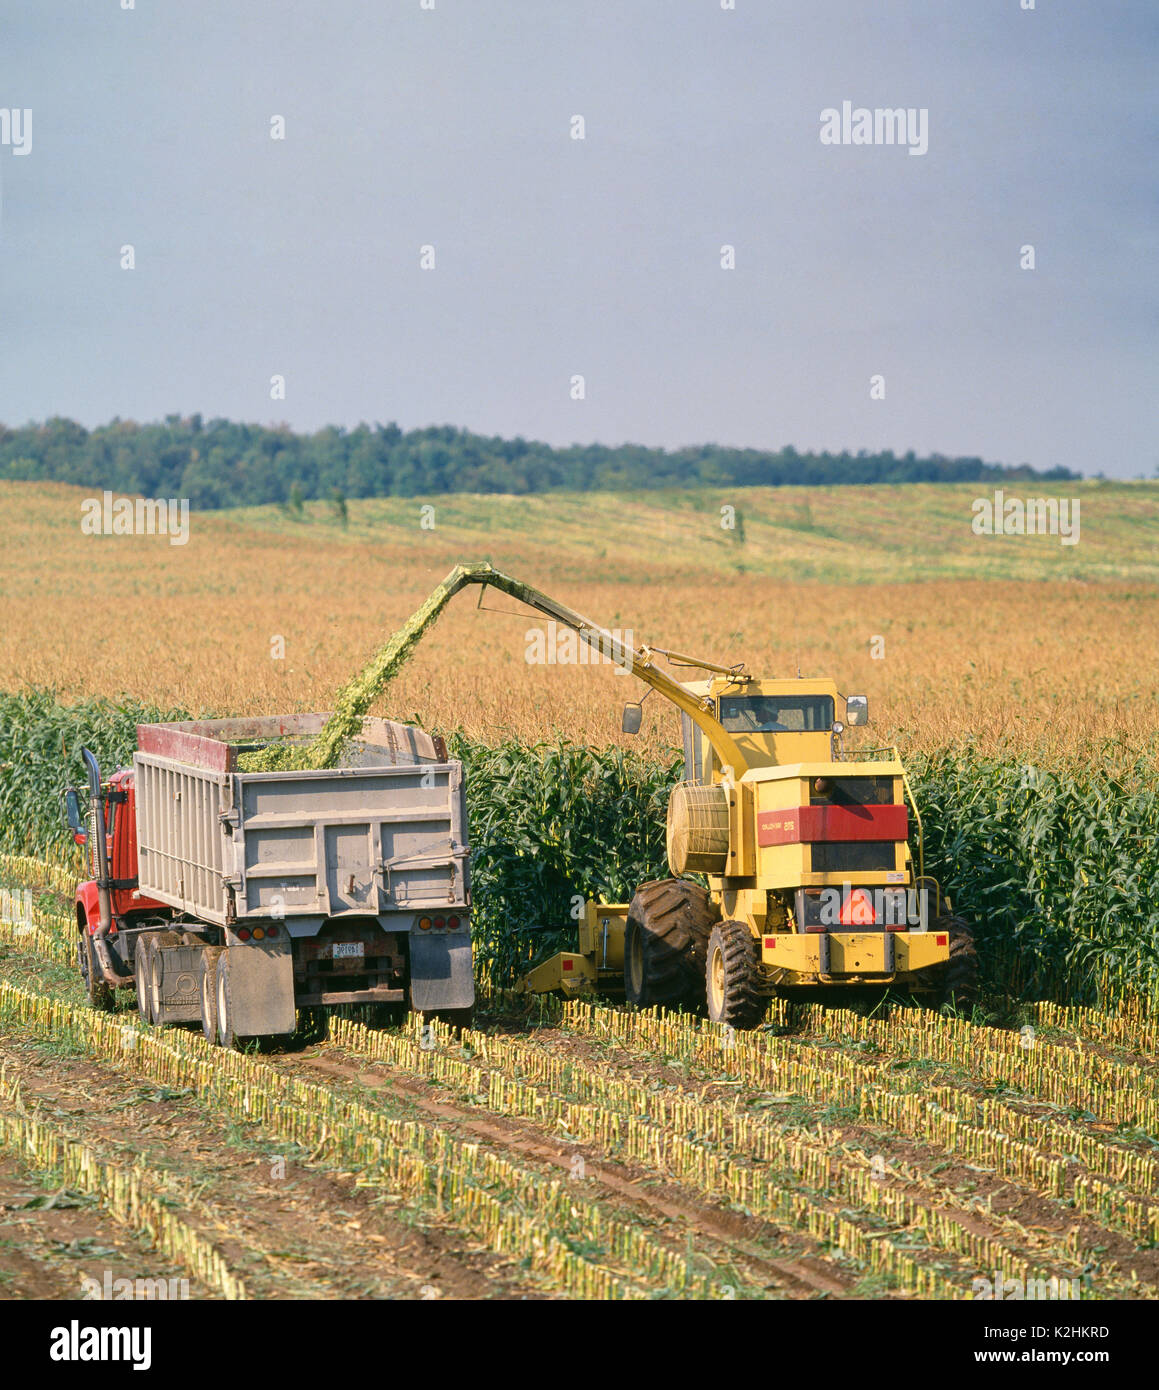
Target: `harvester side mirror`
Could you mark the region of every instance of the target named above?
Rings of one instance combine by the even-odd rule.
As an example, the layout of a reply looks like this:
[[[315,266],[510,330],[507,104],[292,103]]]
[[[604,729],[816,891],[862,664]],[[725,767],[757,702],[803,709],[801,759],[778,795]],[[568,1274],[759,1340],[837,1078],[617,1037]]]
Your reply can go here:
[[[852,695],[846,698],[846,720],[849,727],[860,727],[868,724],[868,701],[865,695]]]
[[[635,735],[639,733],[642,722],[642,703],[627,703],[624,708],[622,719],[622,731],[627,734]]]
[[[73,833],[74,841],[79,844],[84,844],[87,839],[87,829],[81,807],[77,788],[67,788],[65,795],[65,802],[66,814],[69,827]]]

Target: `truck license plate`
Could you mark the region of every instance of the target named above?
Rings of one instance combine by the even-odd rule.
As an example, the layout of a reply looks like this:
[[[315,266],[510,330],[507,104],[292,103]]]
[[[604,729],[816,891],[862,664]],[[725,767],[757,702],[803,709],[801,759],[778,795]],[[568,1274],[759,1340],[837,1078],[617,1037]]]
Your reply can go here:
[[[364,958],[364,942],[335,942],[332,946],[332,959]]]

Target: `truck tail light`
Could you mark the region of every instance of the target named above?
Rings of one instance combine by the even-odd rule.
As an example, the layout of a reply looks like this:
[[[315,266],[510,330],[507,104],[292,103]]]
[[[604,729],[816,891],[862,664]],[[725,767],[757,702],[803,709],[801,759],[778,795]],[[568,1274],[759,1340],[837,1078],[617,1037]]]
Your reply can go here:
[[[456,915],[452,915],[447,920],[447,926],[448,930],[458,930],[462,924],[460,918]]]
[[[433,921],[433,925],[435,929],[444,929],[446,925],[446,921],[444,917],[440,916],[436,916]]]
[[[277,926],[272,924],[265,929],[267,938],[274,938],[278,936],[279,930]]]
[[[237,931],[238,940],[244,942],[249,941],[251,937],[250,929],[241,926]]]
[[[423,916],[418,921],[418,925],[421,930],[427,931],[431,929],[432,921],[430,917]]]

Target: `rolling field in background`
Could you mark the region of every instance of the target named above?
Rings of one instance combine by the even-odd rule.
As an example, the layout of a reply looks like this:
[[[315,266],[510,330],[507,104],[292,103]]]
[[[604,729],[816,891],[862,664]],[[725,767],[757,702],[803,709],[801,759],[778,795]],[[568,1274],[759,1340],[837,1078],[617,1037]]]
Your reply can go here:
[[[300,520],[272,508],[194,515],[187,546],[158,537],[86,537],[79,531],[81,488],[0,483],[0,689],[50,687],[65,697],[130,695],[154,705],[237,714],[326,708],[332,694],[458,561],[483,559],[554,594],[605,626],[631,629],[640,640],[777,675],[834,675],[842,689],[868,692],[875,737],[898,740],[912,752],[964,747],[974,753],[1100,763],[1148,748],[1159,707],[1159,484],[1083,484],[1073,488],[1082,503],[1080,544],[1062,545],[1058,537],[975,536],[970,526],[975,485],[802,489],[432,499],[434,530],[420,529],[422,499],[351,502],[345,530],[328,504],[308,503]],[[573,737],[600,746],[619,743],[619,707],[638,686],[607,668],[526,664],[531,615],[479,614],[472,596],[459,596],[418,650],[380,710],[481,739]],[[676,742],[676,717],[654,701],[646,704],[642,747],[659,752]],[[736,508],[737,529],[721,530],[721,506]]]

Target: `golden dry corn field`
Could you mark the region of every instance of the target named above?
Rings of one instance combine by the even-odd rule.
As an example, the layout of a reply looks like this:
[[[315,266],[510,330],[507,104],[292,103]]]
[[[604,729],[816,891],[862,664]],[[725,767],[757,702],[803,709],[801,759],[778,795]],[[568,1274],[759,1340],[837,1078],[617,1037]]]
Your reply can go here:
[[[325,503],[308,503],[301,521],[269,508],[195,515],[184,547],[156,537],[86,537],[79,530],[82,488],[4,482],[0,487],[0,690],[48,686],[64,697],[132,695],[151,705],[236,714],[327,708],[333,694],[458,561],[483,559],[551,593],[605,626],[631,630],[639,640],[778,675],[834,675],[842,689],[868,692],[875,731],[916,751],[959,745],[1002,756],[1030,751],[1065,761],[1148,746],[1159,709],[1159,483],[1068,485],[1082,500],[1081,540],[1067,547],[1056,537],[974,536],[969,525],[978,485],[879,487],[432,499],[434,530],[421,529],[422,499],[353,501],[345,530]],[[390,691],[388,712],[483,739],[571,737],[600,745],[620,743],[619,706],[636,683],[605,669],[525,661],[534,614],[480,614],[467,593],[453,602]],[[637,748],[659,749],[676,741],[675,716],[651,703]],[[721,530],[721,506],[735,506],[741,528]]]
[[[89,1010],[73,964],[72,871],[48,851],[19,853],[14,818],[57,815],[53,779],[14,781],[20,741],[0,741],[10,765],[0,900],[0,1297],[76,1297],[78,1278],[111,1266],[187,1280],[192,1298],[422,1298],[945,1299],[998,1297],[1152,1299],[1159,1295],[1159,1030],[1150,998],[1113,980],[1126,938],[1145,929],[1142,892],[1090,927],[1104,984],[1095,1008],[1066,1002],[1004,955],[1008,1010],[962,1019],[891,1005],[880,1013],[774,1001],[763,1029],[741,1035],[694,1018],[494,996],[475,1030],[370,1028],[357,1017],[310,1018],[290,1049],[262,1055],[223,1052],[184,1029],[144,1030],[129,994],[114,1015]],[[346,530],[321,503],[296,520],[274,510],[194,516],[188,547],[153,538],[84,538],[79,532],[80,488],[0,484],[0,692],[56,691],[37,755],[54,759],[72,738],[66,705],[93,696],[220,714],[318,709],[458,560],[485,559],[638,639],[780,674],[826,674],[870,696],[872,731],[932,760],[931,797],[946,749],[960,772],[976,757],[1014,770],[1001,795],[1014,802],[1023,763],[1076,772],[1153,759],[1159,698],[1159,485],[1062,485],[1082,496],[1082,539],[973,537],[968,527],[975,486],[712,492],[627,497],[433,498],[435,530],[419,529],[421,499],[352,503]],[[470,766],[480,797],[538,845],[530,859],[561,880],[559,807],[536,798],[590,769],[582,758],[514,765],[503,742],[565,736],[599,750],[618,743],[619,705],[640,687],[612,671],[524,662],[529,617],[480,614],[470,594],[454,602],[376,711],[495,746]],[[1071,843],[1047,839],[1026,872],[1041,875],[1025,936],[1077,930],[1063,910],[1094,858],[1050,876]],[[504,920],[547,879],[519,877],[502,855],[503,828],[482,841],[475,888]],[[1150,800],[1100,811],[1093,843],[1134,827],[1121,856],[1148,861]],[[1012,888],[989,862],[966,884],[980,917]],[[646,703],[644,753],[662,759],[675,739],[675,719]],[[744,541],[719,527],[721,505],[738,508]],[[996,834],[984,824],[969,851],[984,859]],[[63,1259],[63,1239],[105,1254]],[[65,1194],[50,1208],[18,1200],[32,1193]],[[3,717],[40,716],[39,695]]]

